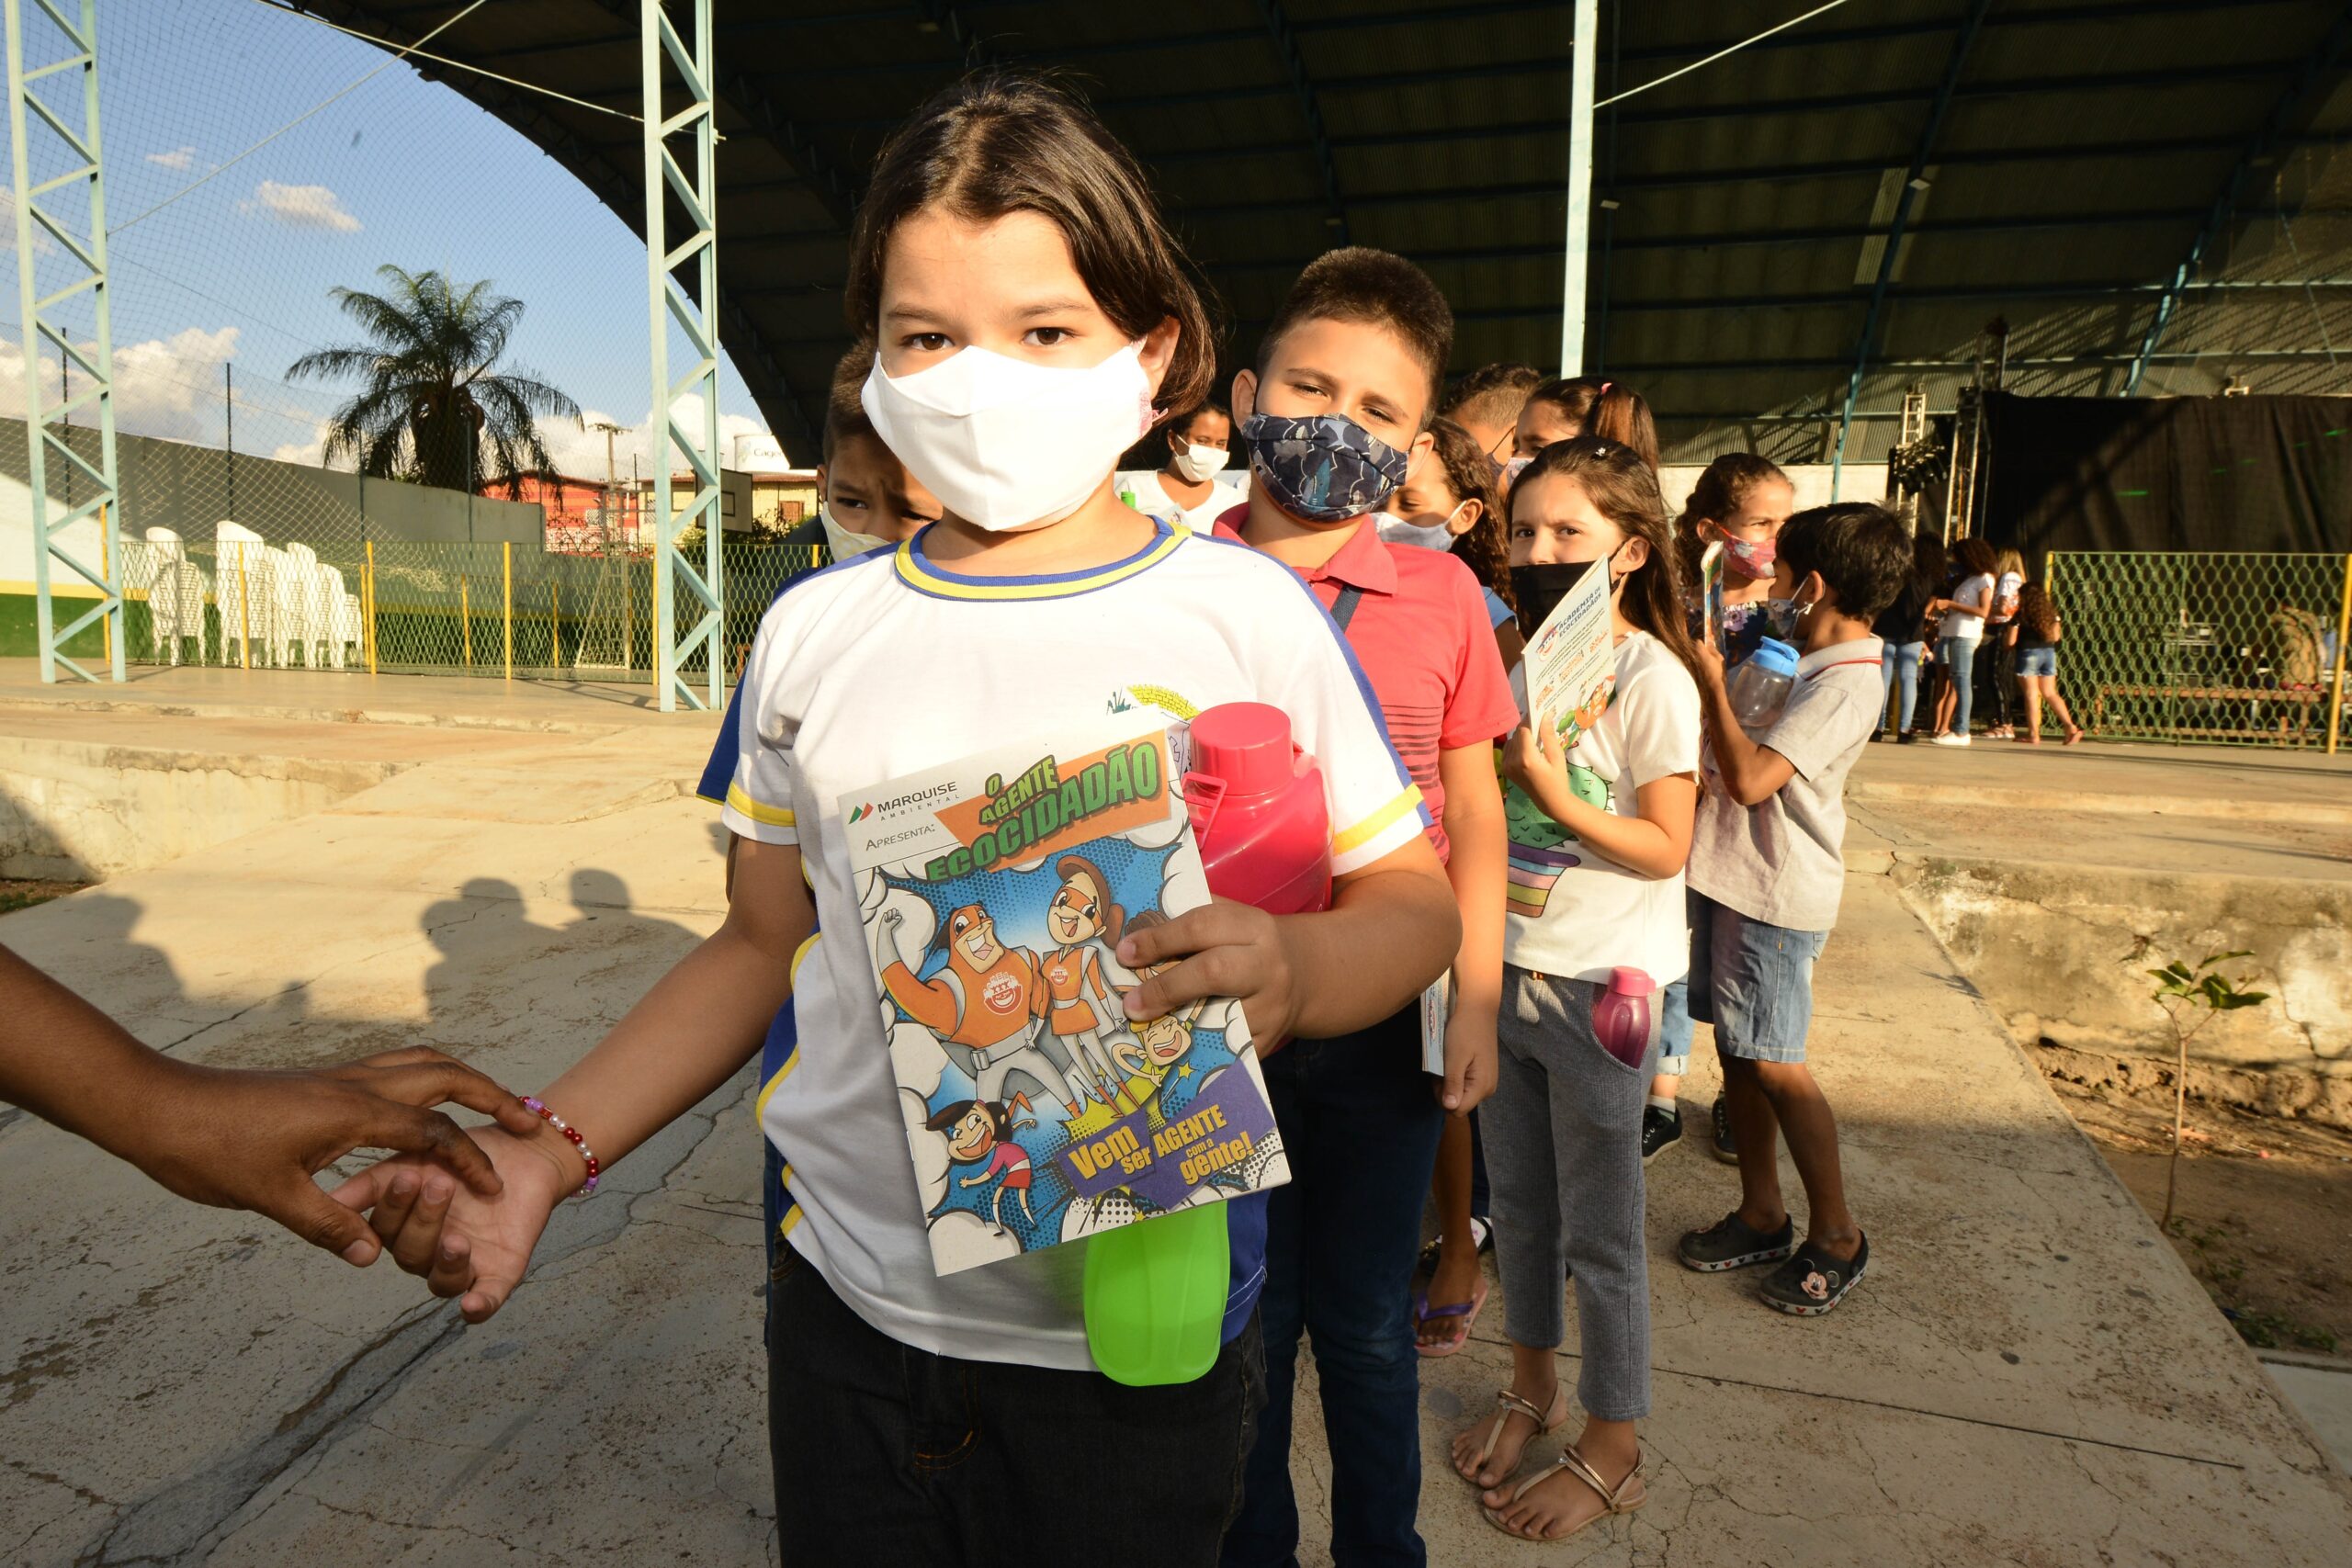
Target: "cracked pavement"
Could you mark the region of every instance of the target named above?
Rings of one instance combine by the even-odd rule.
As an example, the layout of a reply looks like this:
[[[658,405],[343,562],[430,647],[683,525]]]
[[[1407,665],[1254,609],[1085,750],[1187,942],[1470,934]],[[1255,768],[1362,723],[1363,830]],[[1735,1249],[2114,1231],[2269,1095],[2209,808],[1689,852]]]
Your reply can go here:
[[[1673,1237],[1732,1202],[1734,1179],[1689,1140],[1649,1169],[1656,1370],[1648,1506],[1566,1544],[1532,1551],[1490,1530],[1444,1460],[1447,1440],[1508,1376],[1500,1303],[1488,1305],[1464,1354],[1423,1363],[1423,1527],[1437,1563],[1754,1564],[1844,1560],[1894,1564],[2340,1562],[2352,1508],[2329,1463],[1882,873],[1849,874],[1847,915],[1821,965],[1817,1065],[1845,1128],[1854,1205],[1873,1236],[1872,1275],[1836,1315],[1806,1323],[1761,1309],[1747,1278],[1689,1275],[1671,1261]],[[494,1321],[471,1328],[388,1265],[355,1271],[252,1217],[192,1207],[35,1120],[0,1122],[0,1564],[775,1562],[766,1451],[755,1130],[747,1073],[612,1171],[595,1198],[560,1210],[528,1280]],[[141,1037],[204,1062],[287,1066],[429,1041],[526,1090],[547,1081],[718,919],[719,866],[708,808],[683,796],[716,721],[484,734],[334,806],[6,919],[8,943],[121,1013]],[[1327,1562],[1329,1468],[1306,1359],[1295,1456],[1311,1563]],[[359,727],[250,718],[242,731],[281,757],[324,730],[345,755]],[[1715,1085],[1703,1038],[1683,1100],[1702,1119]]]

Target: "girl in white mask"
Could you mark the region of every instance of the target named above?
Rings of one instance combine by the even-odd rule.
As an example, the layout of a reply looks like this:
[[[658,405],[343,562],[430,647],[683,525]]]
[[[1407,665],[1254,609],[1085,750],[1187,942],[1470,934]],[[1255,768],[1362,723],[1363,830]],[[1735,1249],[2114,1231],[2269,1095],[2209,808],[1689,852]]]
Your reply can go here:
[[[1232,421],[1225,407],[1213,400],[1170,421],[1166,427],[1170,459],[1160,469],[1125,470],[1117,477],[1121,498],[1144,515],[1179,522],[1194,533],[1209,534],[1221,514],[1247,501],[1248,466],[1227,467],[1232,437]]]
[[[473,1134],[505,1181],[499,1198],[416,1205],[415,1165],[379,1164],[341,1190],[470,1322],[486,1320],[516,1287],[555,1204],[587,1178],[582,1145],[616,1163],[760,1058],[755,1119],[770,1145],[766,1329],[779,1554],[787,1562],[870,1562],[881,1540],[912,1562],[973,1564],[986,1544],[1017,1540],[1056,1562],[1114,1537],[1132,1568],[1210,1562],[1238,1505],[1239,1440],[1263,1396],[1256,1303],[1264,1274],[1265,1206],[1235,1202],[1220,1354],[1183,1388],[1128,1388],[1096,1370],[1079,1303],[1085,1250],[1006,1238],[987,1265],[940,1275],[927,1236],[947,1190],[904,1067],[930,1071],[937,1096],[972,1093],[965,1067],[878,987],[845,845],[844,795],[1019,740],[1056,750],[1100,734],[1107,712],[1144,728],[1237,701],[1274,705],[1321,768],[1331,836],[1332,908],[1288,918],[1219,901],[1120,937],[1114,1006],[1141,1022],[1232,997],[1260,1049],[1360,1031],[1412,1001],[1453,959],[1461,923],[1414,789],[1366,705],[1340,634],[1282,562],[1142,516],[1118,501],[1114,468],[1163,408],[1196,406],[1215,375],[1215,337],[1139,165],[1084,106],[1042,82],[984,71],[945,86],[881,148],[857,211],[843,294],[850,332],[877,343],[862,401],[882,441],[944,512],[904,544],[797,578],[768,611],[744,671],[722,819],[737,849],[726,920],[541,1098],[579,1136]],[[1019,1136],[1038,1174],[1031,1233],[1080,1224],[1068,1182],[1045,1179],[1072,1135],[1057,1105]],[[1141,1433],[1154,1442],[1150,1487],[1085,1484]],[[968,993],[1001,1014],[1035,1005],[1018,983]],[[927,1463],[925,1434],[946,1424],[956,1462]],[[1004,949],[1045,940],[1043,927],[1002,935]]]

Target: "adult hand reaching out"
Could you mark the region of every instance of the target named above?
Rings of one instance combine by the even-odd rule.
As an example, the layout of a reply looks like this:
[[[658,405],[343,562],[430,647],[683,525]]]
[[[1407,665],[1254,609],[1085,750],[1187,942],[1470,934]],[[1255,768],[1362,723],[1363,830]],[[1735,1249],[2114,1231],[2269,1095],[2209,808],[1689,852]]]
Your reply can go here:
[[[534,1133],[515,1137],[503,1129],[482,1129],[475,1134],[503,1182],[495,1193],[482,1194],[458,1183],[427,1160],[408,1155],[388,1159],[360,1173],[327,1195],[356,1223],[366,1212],[370,1228],[402,1270],[422,1276],[434,1295],[457,1298],[467,1321],[479,1324],[495,1314],[520,1282],[553,1209],[584,1178],[584,1167],[564,1144],[539,1130],[534,1116]]]
[[[501,1176],[472,1140],[447,1116],[424,1108],[449,1100],[483,1112],[521,1134],[537,1130],[537,1118],[486,1075],[427,1048],[411,1047],[323,1069],[275,1071],[213,1068],[174,1060],[139,1043],[99,1010],[12,953],[0,949],[0,1096],[125,1159],[175,1193],[203,1204],[256,1212],[359,1267],[372,1263],[381,1247],[362,1219],[322,1191],[311,1177],[356,1147],[413,1151],[485,1195],[499,1192]]]

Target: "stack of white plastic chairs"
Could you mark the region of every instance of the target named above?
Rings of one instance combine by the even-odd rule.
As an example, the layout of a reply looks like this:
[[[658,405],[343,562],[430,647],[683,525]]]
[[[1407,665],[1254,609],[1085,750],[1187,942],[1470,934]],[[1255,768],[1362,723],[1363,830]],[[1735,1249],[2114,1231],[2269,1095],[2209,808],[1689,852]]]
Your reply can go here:
[[[347,651],[356,656],[362,654],[365,633],[359,596],[348,591],[341,569],[324,564],[319,569],[323,583],[327,619],[326,638],[332,667],[345,669]]]
[[[306,544],[292,543],[283,547],[283,564],[277,586],[288,648],[300,653],[301,663],[315,670],[322,665],[322,649],[327,635],[327,615],[323,583],[315,550]]]
[[[144,588],[148,597],[152,657],[168,656],[170,665],[181,663],[184,640],[195,640],[195,662],[201,664],[207,660],[208,638],[205,606],[208,584],[201,570],[186,557],[182,538],[170,528],[152,527],[145,530],[145,548],[126,551],[127,562],[138,562],[136,577],[144,580],[132,585]]]
[[[288,627],[284,623],[285,596],[279,586],[284,553],[272,549],[257,532],[224,519],[216,525],[216,602],[220,617],[222,660],[254,666],[284,665],[288,659]],[[238,645],[233,660],[229,649],[232,643]]]

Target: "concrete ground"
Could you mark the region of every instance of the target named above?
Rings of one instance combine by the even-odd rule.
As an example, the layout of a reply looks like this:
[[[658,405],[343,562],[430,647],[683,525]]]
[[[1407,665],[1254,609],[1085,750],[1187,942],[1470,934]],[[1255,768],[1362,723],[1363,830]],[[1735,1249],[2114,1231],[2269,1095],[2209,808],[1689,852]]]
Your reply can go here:
[[[1670,1260],[1674,1235],[1732,1202],[1731,1173],[1687,1145],[1650,1168],[1656,1383],[1649,1507],[1564,1548],[1531,1549],[1491,1532],[1442,1457],[1452,1431],[1488,1405],[1508,1364],[1498,1301],[1464,1355],[1425,1364],[1423,1524],[1435,1562],[2339,1563],[2352,1531],[2352,1498],[2320,1447],[1891,886],[1891,840],[1858,829],[1844,919],[1821,964],[1815,1060],[1845,1128],[1849,1179],[1875,1254],[1870,1280],[1829,1319],[1799,1323],[1756,1305],[1743,1279],[1691,1276]],[[760,1352],[756,1139],[744,1079],[720,1092],[560,1213],[528,1282],[493,1323],[470,1329],[389,1266],[352,1271],[249,1217],[192,1208],[40,1122],[0,1111],[0,1562],[426,1563],[773,1562]],[[130,715],[76,704],[131,702],[148,745],[244,746],[269,757],[351,745],[354,717],[409,729],[475,726],[468,748],[402,756],[399,773],[322,809],[1,919],[0,939],[98,999],[154,1045],[210,1063],[323,1063],[413,1040],[438,1043],[524,1089],[548,1079],[719,917],[713,814],[687,795],[717,721],[501,683],[188,672],[135,683],[132,694],[49,695],[0,669],[0,733],[107,735]],[[2328,791],[2245,765],[2207,773],[2209,752],[2128,764],[2101,749],[2074,755],[2122,773],[2064,777],[2077,795],[2152,796],[2183,775],[2323,807]],[[1982,786],[1977,754],[1872,749],[1855,785]],[[1296,1470],[1316,1563],[1327,1519],[1318,1427],[1303,1394]],[[1714,1089],[1703,1040],[1683,1098],[1702,1113]],[[2151,812],[2080,812],[2122,828]]]

